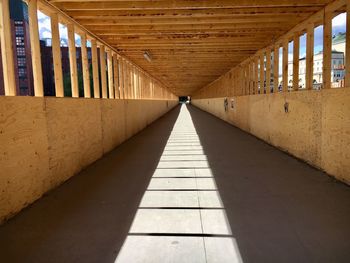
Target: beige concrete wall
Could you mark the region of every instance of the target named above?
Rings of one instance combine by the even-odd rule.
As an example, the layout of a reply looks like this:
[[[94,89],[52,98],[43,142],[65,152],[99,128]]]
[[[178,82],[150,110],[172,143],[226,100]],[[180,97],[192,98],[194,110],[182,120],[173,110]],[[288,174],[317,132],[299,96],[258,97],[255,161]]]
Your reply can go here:
[[[224,98],[193,99],[192,104],[224,120],[293,155],[304,160],[312,165],[321,169],[340,180],[350,184],[350,88],[317,91],[303,91],[284,93],[268,94],[232,97],[234,101],[234,109],[224,110]],[[285,114],[284,109],[285,100],[289,103],[289,112]],[[228,98],[230,107],[230,98]]]
[[[154,100],[123,100],[91,99],[21,97],[0,97],[0,223],[13,215],[29,204],[39,198],[46,192],[62,183],[139,131],[177,105],[178,101]]]

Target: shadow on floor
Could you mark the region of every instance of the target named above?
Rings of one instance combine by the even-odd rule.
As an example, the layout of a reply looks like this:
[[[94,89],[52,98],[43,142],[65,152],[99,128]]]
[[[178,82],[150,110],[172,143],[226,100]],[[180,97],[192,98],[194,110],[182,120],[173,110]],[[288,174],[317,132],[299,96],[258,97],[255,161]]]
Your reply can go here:
[[[0,262],[14,263],[19,262],[43,262],[47,263],[56,262],[102,262],[113,263],[128,233],[141,199],[158,164],[169,135],[178,116],[180,107],[177,107],[131,139],[127,141],[74,177],[42,198],[0,227]]]
[[[332,179],[322,172],[284,153],[256,138],[226,123],[221,120],[192,106],[188,106],[191,116],[217,185],[218,190],[227,214],[227,217],[244,262],[349,262],[350,256],[350,188]]]

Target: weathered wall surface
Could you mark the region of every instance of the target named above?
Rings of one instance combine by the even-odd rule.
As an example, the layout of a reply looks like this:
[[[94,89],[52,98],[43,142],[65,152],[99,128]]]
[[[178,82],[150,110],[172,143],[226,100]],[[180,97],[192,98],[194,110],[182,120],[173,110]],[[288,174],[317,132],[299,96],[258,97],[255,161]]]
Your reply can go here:
[[[139,131],[177,105],[178,101],[154,100],[123,100],[91,99],[19,97],[0,97],[0,223],[40,197],[46,192],[62,183]]]
[[[213,98],[199,99],[193,98],[192,103],[196,106],[224,120],[291,154],[325,171],[338,179],[350,184],[350,88],[316,91],[303,91],[282,93],[240,96],[228,98],[229,107],[227,112],[224,108],[224,98]],[[289,104],[289,112],[285,114],[284,107],[286,100]],[[231,109],[231,99],[235,101]]]

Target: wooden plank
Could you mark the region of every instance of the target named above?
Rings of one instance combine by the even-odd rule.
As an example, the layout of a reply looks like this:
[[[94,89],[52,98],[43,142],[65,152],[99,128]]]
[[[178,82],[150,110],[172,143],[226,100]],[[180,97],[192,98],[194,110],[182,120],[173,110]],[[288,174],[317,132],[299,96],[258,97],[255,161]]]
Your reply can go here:
[[[104,45],[100,45],[100,62],[101,80],[102,98],[107,98],[107,84],[106,67],[105,48],[105,46]]]
[[[119,65],[119,69],[120,85],[120,95],[123,100],[125,98],[124,87],[125,83],[124,74],[124,65],[123,58],[119,57],[118,59]]]
[[[54,71],[55,85],[55,89],[56,97],[64,97],[64,91],[63,80],[62,67],[61,56],[60,39],[58,21],[58,17],[57,13],[51,13],[50,17],[51,21],[52,46],[53,61]]]
[[[305,0],[301,1],[271,0],[257,0],[253,1],[249,0],[236,1],[238,0],[221,1],[203,0],[204,1],[190,0],[183,0],[171,1],[170,5],[168,1],[91,1],[72,1],[68,2],[65,0],[52,0],[50,1],[56,3],[56,6],[63,8],[66,10],[128,10],[148,10],[171,9],[196,9],[231,8],[242,8],[253,7],[257,8],[262,7],[271,7],[275,6],[280,7],[297,6],[301,7],[320,6],[320,7],[330,2],[326,0]],[[66,2],[61,4],[60,2]]]
[[[75,36],[74,25],[73,24],[69,24],[67,25],[68,37],[69,59],[70,63],[70,71],[71,83],[72,97],[79,97],[79,90],[78,81],[77,68],[76,51],[75,40]]]
[[[296,91],[299,89],[299,57],[300,41],[300,37],[298,33],[296,33],[293,38],[293,90]]]
[[[84,97],[87,98],[91,98],[90,83],[90,76],[89,67],[87,50],[87,46],[86,42],[87,42],[86,34],[84,33],[82,34],[81,35],[81,47],[82,63],[83,79],[84,93]]]
[[[273,90],[274,93],[278,92],[279,82],[279,50],[280,46],[277,44],[275,44],[274,48],[274,52],[273,69],[273,77],[274,81]]]
[[[323,45],[323,88],[326,89],[330,89],[331,87],[331,68],[332,46],[332,12],[325,12],[324,16],[324,20]]]
[[[258,94],[259,77],[259,67],[258,69],[259,62],[259,58],[257,55],[254,59],[254,63],[255,69],[254,67],[255,75],[254,73],[255,77],[255,81],[254,90],[253,94]]]
[[[108,82],[109,98],[111,99],[115,98],[114,93],[114,85],[113,80],[114,82],[113,71],[113,65],[112,56],[112,52],[113,51],[109,50],[107,52],[107,62],[108,68],[107,66],[108,78]]]
[[[347,4],[346,8],[347,12],[346,31],[346,50],[345,54],[346,58],[345,59],[345,85],[346,87],[350,87],[350,1],[348,1]]]
[[[114,83],[114,87],[115,97],[116,99],[120,99],[120,93],[119,72],[118,55],[114,53],[113,54],[113,69]]]
[[[313,67],[314,61],[313,63],[314,57],[314,24],[310,23],[307,28],[307,33],[306,52],[306,74],[305,79],[306,85],[306,89],[310,90],[313,89]]]
[[[12,40],[11,25],[9,7],[9,0],[0,0],[0,32],[1,52],[3,71],[3,77],[5,93],[6,96],[16,96],[16,84],[14,67],[13,46]]]
[[[266,93],[269,94],[271,90],[270,83],[271,85],[271,50],[269,47],[266,52]]]
[[[92,61],[93,82],[94,90],[94,98],[100,98],[100,91],[99,80],[98,63],[97,44],[95,39],[92,39],[91,42]]]
[[[282,79],[283,83],[282,90],[283,92],[287,92],[288,90],[288,43],[289,45],[288,39],[285,39],[283,42],[282,46],[283,48],[283,56],[282,61],[283,65],[282,70]]]
[[[44,96],[43,82],[42,69],[41,59],[40,44],[38,24],[37,13],[37,0],[28,0],[28,13],[29,21],[30,43],[31,49],[32,69],[33,73],[34,91],[35,96],[39,96],[40,97]]]
[[[259,89],[260,94],[264,94],[265,89],[264,84],[265,86],[265,69],[264,62],[265,52],[263,51],[260,55],[260,91]]]

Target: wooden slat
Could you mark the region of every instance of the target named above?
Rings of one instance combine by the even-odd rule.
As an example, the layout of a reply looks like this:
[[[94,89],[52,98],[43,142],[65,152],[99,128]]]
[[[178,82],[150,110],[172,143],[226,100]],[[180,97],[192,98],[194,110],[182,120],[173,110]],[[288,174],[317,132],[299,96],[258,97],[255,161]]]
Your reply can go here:
[[[113,80],[114,82],[113,72],[113,68],[112,53],[109,49],[107,52],[107,62],[108,68],[107,66],[108,78],[108,82],[109,98],[115,98],[114,93],[114,85]]]
[[[323,88],[327,89],[331,88],[331,66],[332,46],[332,12],[325,12],[324,17],[324,25],[323,30],[324,28],[323,37]]]
[[[86,42],[87,42],[86,36],[85,34],[81,34],[81,45],[82,63],[83,78],[84,92],[84,97],[87,98],[91,98],[90,85],[90,76],[88,59]]]
[[[40,46],[39,34],[37,14],[37,0],[28,0],[28,10],[29,24],[30,40],[31,52],[32,66],[34,86],[34,92],[35,96],[39,96],[40,97],[44,96],[43,82],[42,71],[41,57]]]
[[[92,66],[93,78],[94,94],[94,98],[100,98],[100,91],[99,78],[98,65],[98,61],[97,44],[95,39],[91,40],[91,44],[92,60]]]
[[[346,65],[345,66],[345,85],[346,87],[350,87],[350,1],[347,1],[347,5],[346,8],[347,12],[346,31],[346,48],[345,57],[346,55],[345,61]]]
[[[116,99],[120,99],[119,78],[119,71],[118,58],[117,54],[114,53],[112,58],[113,60],[113,69],[114,85],[114,89],[115,97]]]
[[[52,13],[50,14],[51,24],[52,43],[52,47],[53,61],[54,69],[55,87],[56,97],[64,97],[64,93],[63,78],[62,69],[61,56],[60,39],[58,21],[58,17],[57,13]]]
[[[278,92],[279,82],[279,50],[280,46],[277,44],[275,45],[274,46],[274,53],[273,70],[273,74],[274,82],[273,91],[274,93]]]
[[[300,38],[299,34],[295,34],[293,40],[293,90],[297,91],[299,88],[299,54],[300,42]]]
[[[283,57],[282,61],[283,65],[282,70],[282,76],[283,86],[282,88],[283,92],[287,92],[288,90],[288,42],[289,44],[288,39],[285,39],[283,42],[282,46],[283,48]]]
[[[260,93],[260,94],[264,94],[264,87],[265,77],[264,60],[265,52],[262,52],[260,55],[260,91],[259,89]]]
[[[71,83],[72,97],[79,97],[78,77],[77,72],[76,48],[75,43],[75,35],[74,26],[73,24],[69,24],[67,25],[68,37],[69,59],[70,63],[70,73]]]
[[[330,1],[322,0],[305,0],[301,1],[279,0],[257,0],[253,1],[249,0],[228,0],[220,1],[204,0],[200,1],[194,0],[172,0],[169,4],[169,1],[97,1],[85,1],[77,0],[79,1],[70,0],[72,1],[62,0],[51,0],[51,2],[56,3],[58,7],[64,8],[66,10],[126,10],[144,10],[151,9],[149,10],[168,9],[196,9],[231,8],[262,7],[268,7],[277,6],[281,7],[286,6],[297,6],[302,7],[307,6],[322,6],[328,3]],[[65,2],[62,4],[59,2]]]
[[[0,36],[2,61],[3,71],[4,87],[6,96],[16,96],[16,84],[14,66],[13,47],[12,38],[10,17],[9,8],[9,0],[0,0]]]
[[[100,45],[99,49],[100,51],[100,62],[101,80],[102,98],[107,98],[107,84],[106,67],[105,49],[105,47],[104,45]]]
[[[120,80],[119,78],[120,88],[120,96],[123,100],[125,98],[124,89],[124,65],[123,60],[120,56],[118,59],[119,69],[119,76]]]
[[[271,89],[270,90],[271,76],[271,49],[267,49],[266,54],[266,93],[269,94]]]
[[[310,90],[313,89],[313,75],[314,47],[314,24],[310,23],[307,28],[307,32],[306,51],[306,74],[305,79],[306,85],[306,89]]]

